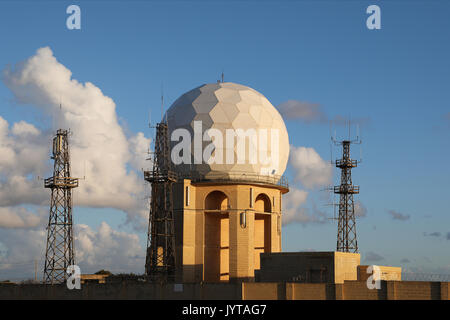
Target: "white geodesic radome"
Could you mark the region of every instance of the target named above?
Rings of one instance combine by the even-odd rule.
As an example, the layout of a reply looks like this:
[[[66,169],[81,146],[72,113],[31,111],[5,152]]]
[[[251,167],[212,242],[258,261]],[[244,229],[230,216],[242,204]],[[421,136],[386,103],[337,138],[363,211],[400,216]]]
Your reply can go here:
[[[228,82],[222,83],[206,84],[196,88],[184,94],[173,103],[167,112],[167,118],[169,129],[169,136],[173,139],[172,133],[177,129],[183,128],[188,130],[191,138],[190,163],[183,163],[174,165],[174,170],[182,174],[198,175],[209,178],[222,177],[234,179],[247,176],[276,177],[280,176],[285,172],[289,154],[289,143],[288,134],[282,117],[273,105],[260,93],[250,87]],[[238,163],[240,155],[242,161],[243,154],[238,147],[237,137],[231,147],[227,143],[227,130],[238,133],[238,129],[250,133],[252,128],[257,135],[257,140],[245,139],[245,163]],[[219,140],[212,137],[212,141],[201,141],[199,145],[194,142],[195,136],[194,131],[195,121],[202,121],[202,134],[209,129],[217,129],[223,134],[222,146]],[[201,145],[201,153],[212,143],[214,144],[213,151],[208,159],[202,157],[201,164],[195,162],[194,155]],[[181,138],[171,142],[171,154],[179,150]],[[272,139],[272,132],[278,132],[278,139]],[[255,157],[255,151],[257,155],[256,163],[252,163],[251,156]],[[265,139],[260,133],[265,131],[267,135]],[[234,159],[226,157],[234,153]],[[211,137],[213,134],[206,134],[206,138]],[[264,159],[264,154],[271,160]],[[183,155],[183,151],[175,154]],[[197,139],[203,140],[198,134]]]

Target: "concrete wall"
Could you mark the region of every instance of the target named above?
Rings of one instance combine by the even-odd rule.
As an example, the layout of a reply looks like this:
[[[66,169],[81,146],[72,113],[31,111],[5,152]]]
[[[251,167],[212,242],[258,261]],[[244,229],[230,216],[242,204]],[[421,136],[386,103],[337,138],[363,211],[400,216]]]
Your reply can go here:
[[[263,282],[278,281],[294,281],[310,283],[342,283],[346,280],[357,280],[357,267],[360,262],[360,255],[356,253],[332,252],[285,252],[281,253],[275,253],[261,254],[261,268],[258,274],[258,280]]]
[[[365,281],[346,281],[342,284],[324,283],[285,283],[281,282],[261,283],[254,282],[232,283],[189,283],[182,286],[171,284],[164,285],[134,282],[122,282],[102,284],[92,283],[85,283],[80,290],[68,290],[65,285],[51,286],[28,284],[24,285],[0,284],[0,299],[119,299],[156,300],[160,299],[175,300],[179,299],[196,300],[290,300],[390,300],[449,300],[450,294],[450,282],[435,282],[381,281],[381,289],[368,289]]]
[[[432,282],[410,281],[405,282],[397,281],[391,282],[393,289],[393,299],[398,300],[437,300],[441,299],[441,283],[437,282]],[[446,286],[444,284],[444,292]]]
[[[242,285],[242,300],[285,300],[286,292],[285,288],[286,288],[284,283],[259,283],[244,282]]]
[[[393,281],[400,281],[401,279],[401,267],[381,266],[375,266],[378,267],[380,272],[379,277],[380,280]],[[358,280],[361,281],[366,281],[373,273],[373,269],[371,273],[367,273],[368,265],[359,265],[357,268]]]
[[[355,253],[341,252],[334,252],[334,268],[335,272],[334,277],[334,283],[342,283],[346,280],[357,280],[357,267],[360,263],[360,254]]]
[[[281,253],[267,253],[261,254],[261,268],[258,275],[260,282],[266,282],[292,281],[295,279],[302,282],[334,282],[334,252],[283,252]]]
[[[285,283],[284,297],[282,288],[280,287],[281,283],[247,283],[243,284],[243,299],[249,300],[256,299],[273,299],[276,295],[279,299],[294,300],[393,300],[434,300],[436,299],[449,300],[449,295],[450,283],[446,282],[421,282],[381,281],[381,289],[368,289],[365,281],[346,281],[342,284],[322,283]]]
[[[440,285],[441,296],[441,300],[450,300],[450,282],[441,282]]]
[[[32,284],[30,285],[0,285],[0,299],[81,299],[87,299],[91,300],[100,299],[121,299],[144,300],[154,300],[165,299],[170,300],[189,299],[198,300],[202,299],[209,300],[240,300],[242,296],[242,289],[240,284],[187,284],[183,284],[181,288],[171,284],[164,285],[132,282],[115,283],[101,284],[89,283],[82,285],[81,290],[68,290],[66,285],[49,286]]]
[[[317,283],[286,283],[286,300],[335,300],[335,288],[333,284]]]
[[[387,300],[387,286],[386,282],[382,281],[380,282],[381,288],[379,289],[368,289],[367,286],[366,281],[346,281],[342,286],[338,288],[340,294],[339,299],[346,300]]]

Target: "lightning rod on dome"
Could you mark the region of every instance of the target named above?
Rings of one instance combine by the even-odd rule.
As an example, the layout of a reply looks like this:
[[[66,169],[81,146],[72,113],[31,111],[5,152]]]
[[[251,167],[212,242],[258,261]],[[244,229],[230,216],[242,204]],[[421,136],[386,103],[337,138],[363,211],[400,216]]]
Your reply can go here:
[[[219,79],[218,78],[217,83],[223,83],[224,81],[224,73],[222,68],[221,79]]]

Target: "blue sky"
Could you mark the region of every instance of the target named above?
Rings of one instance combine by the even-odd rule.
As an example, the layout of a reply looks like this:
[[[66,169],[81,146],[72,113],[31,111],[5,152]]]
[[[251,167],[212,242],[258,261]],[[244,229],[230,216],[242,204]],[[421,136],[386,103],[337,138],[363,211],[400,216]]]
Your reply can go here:
[[[448,166],[450,155],[450,59],[450,3],[443,1],[356,1],[110,1],[1,1],[0,6],[0,69],[20,62],[35,54],[38,48],[50,46],[56,59],[73,72],[72,77],[81,82],[92,82],[116,102],[116,111],[128,136],[141,131],[152,137],[147,121],[149,109],[155,122],[160,115],[161,85],[168,105],[185,92],[204,83],[215,82],[224,70],[225,80],[250,86],[262,93],[276,106],[290,99],[318,104],[329,120],[337,116],[367,120],[361,126],[363,163],[353,173],[354,183],[361,186],[361,194],[356,196],[367,209],[367,215],[357,221],[358,241],[363,260],[369,255],[376,258],[364,262],[398,266],[428,273],[450,273],[450,223],[448,204],[450,173]],[[283,228],[283,251],[309,250],[332,251],[336,244],[336,224],[330,221],[322,224],[289,224]],[[291,145],[314,148],[324,160],[330,160],[329,124],[286,119]],[[23,119],[42,129],[48,128],[50,121],[34,109],[15,104],[11,91],[0,82],[0,115],[11,124]],[[126,214],[116,209],[76,208],[74,221],[97,228],[103,220],[116,229],[135,232],[125,221]],[[67,30],[65,9],[71,4],[78,4],[81,9],[81,30]],[[373,3],[381,7],[381,30],[368,30],[366,8]],[[307,207],[315,206],[332,216],[321,191],[312,189]],[[394,220],[389,209],[410,217],[405,220]],[[291,169],[286,173],[293,187],[302,188],[300,182],[294,182]],[[335,126],[338,135],[346,136],[345,126]],[[139,236],[144,247],[146,234],[142,232]],[[359,148],[355,147],[354,157],[359,159]],[[333,152],[335,158],[339,150]]]

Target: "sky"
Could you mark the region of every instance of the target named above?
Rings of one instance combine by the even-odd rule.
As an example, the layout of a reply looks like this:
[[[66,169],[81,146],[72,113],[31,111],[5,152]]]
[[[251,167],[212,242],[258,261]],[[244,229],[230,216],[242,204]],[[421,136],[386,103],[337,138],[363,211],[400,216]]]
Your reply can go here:
[[[450,217],[447,199],[450,193],[448,160],[450,156],[450,43],[450,3],[446,1],[177,1],[0,1],[0,280],[34,278],[34,259],[38,264],[38,279],[42,277],[46,222],[48,218],[49,191],[42,187],[42,177],[51,176],[50,141],[56,127],[69,126],[71,130],[73,174],[83,178],[74,193],[75,255],[83,274],[105,269],[115,272],[143,272],[148,218],[148,189],[140,170],[149,166],[145,160],[154,133],[148,126],[149,120],[154,123],[161,118],[160,96],[163,91],[166,109],[182,94],[202,84],[216,82],[223,71],[225,80],[246,85],[264,94],[283,116],[289,135],[291,154],[286,175],[290,182],[290,192],[284,198],[285,215],[282,238],[283,251],[335,251],[337,226],[333,219],[333,197],[325,188],[339,182],[339,172],[329,164],[342,152],[337,146],[330,149],[330,132],[339,139],[349,137],[346,122],[350,118],[350,135],[354,137],[358,131],[363,144],[352,146],[352,158],[363,161],[353,171],[353,183],[360,186],[360,194],[355,196],[357,207],[357,236],[362,263],[399,266],[405,271],[430,274],[450,274]],[[81,29],[68,30],[66,9],[73,3],[81,8]],[[381,29],[368,30],[366,8],[374,3],[381,9]]]

